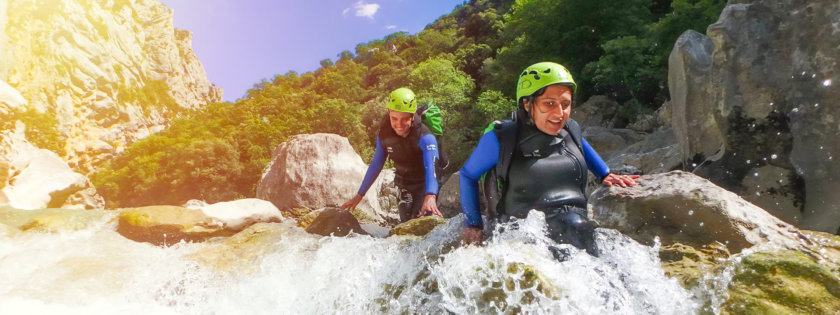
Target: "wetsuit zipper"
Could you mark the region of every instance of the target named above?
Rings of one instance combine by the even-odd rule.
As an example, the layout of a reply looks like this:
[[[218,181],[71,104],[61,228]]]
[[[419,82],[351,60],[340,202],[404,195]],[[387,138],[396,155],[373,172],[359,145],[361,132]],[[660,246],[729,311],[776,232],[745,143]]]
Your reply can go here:
[[[579,176],[577,179],[579,182],[583,177],[583,175],[582,166],[578,158],[567,148],[565,140],[561,140],[561,146],[563,150],[575,163],[576,164]]]

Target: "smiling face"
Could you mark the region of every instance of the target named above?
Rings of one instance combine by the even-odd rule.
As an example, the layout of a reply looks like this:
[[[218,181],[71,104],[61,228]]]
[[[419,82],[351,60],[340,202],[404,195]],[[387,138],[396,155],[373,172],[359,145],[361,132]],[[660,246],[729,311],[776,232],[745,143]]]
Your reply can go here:
[[[389,117],[391,126],[396,134],[402,137],[407,137],[409,133],[411,125],[413,121],[414,115],[413,113],[400,112],[392,110],[389,110]]]
[[[556,84],[548,86],[543,94],[535,98],[533,109],[529,102],[528,98],[522,99],[526,110],[529,111],[530,115],[538,129],[543,132],[550,135],[557,135],[564,126],[571,113],[572,91],[568,86]]]

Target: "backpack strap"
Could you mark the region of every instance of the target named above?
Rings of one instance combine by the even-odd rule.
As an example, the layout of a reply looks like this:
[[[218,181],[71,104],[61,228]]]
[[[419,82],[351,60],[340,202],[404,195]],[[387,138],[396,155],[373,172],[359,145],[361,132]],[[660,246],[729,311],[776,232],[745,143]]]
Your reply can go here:
[[[564,129],[568,132],[578,148],[581,155],[585,154],[582,144],[582,133],[581,128],[577,122],[570,118],[568,118],[565,124]],[[588,168],[584,155],[584,159],[581,162],[584,169],[584,173],[587,173]],[[581,184],[581,190],[585,191],[588,180],[584,180]]]
[[[573,140],[579,149],[582,154],[584,151],[582,145],[582,139],[581,141],[582,133],[581,128],[578,123],[574,120],[569,117],[566,121],[564,128],[571,136]]]
[[[417,107],[416,114],[418,114],[421,118],[429,109],[429,104],[421,104]]]
[[[483,186],[485,198],[487,202],[487,213],[489,217],[495,217],[504,212],[499,206],[502,202],[502,198],[507,185],[508,171],[516,145],[517,137],[517,124],[515,120],[495,121],[492,132],[496,135],[499,143],[499,156],[498,161],[495,167],[490,169],[486,175]]]
[[[499,159],[495,168],[496,174],[499,178],[503,186],[507,183],[508,171],[516,145],[517,139],[517,126],[516,121],[507,120],[495,125],[493,132],[495,133],[499,141]]]

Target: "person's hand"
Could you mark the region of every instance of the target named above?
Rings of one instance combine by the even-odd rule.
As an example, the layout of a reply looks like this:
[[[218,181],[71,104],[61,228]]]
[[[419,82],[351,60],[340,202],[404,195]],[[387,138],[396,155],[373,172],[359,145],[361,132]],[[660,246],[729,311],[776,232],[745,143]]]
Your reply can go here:
[[[356,194],[353,198],[341,205],[340,208],[348,211],[354,209],[362,199],[363,197],[362,195]]]
[[[443,217],[436,204],[436,195],[429,194],[425,196],[422,207],[417,217],[417,218],[421,217],[430,213],[436,215]]]
[[[621,187],[627,187],[636,185],[637,183],[636,179],[638,179],[640,175],[621,175],[610,173],[603,179],[603,184],[607,186],[618,185]]]
[[[483,239],[483,231],[481,228],[471,227],[467,227],[462,232],[460,240],[463,244],[468,245],[475,245],[480,244]]]

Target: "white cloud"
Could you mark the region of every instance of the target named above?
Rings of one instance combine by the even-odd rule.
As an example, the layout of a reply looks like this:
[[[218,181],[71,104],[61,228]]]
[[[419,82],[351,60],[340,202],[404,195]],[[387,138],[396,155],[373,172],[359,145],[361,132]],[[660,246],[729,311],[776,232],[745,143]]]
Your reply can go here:
[[[347,8],[342,11],[342,16],[346,17],[347,15],[350,10],[350,8]]]
[[[354,9],[356,9],[355,14],[358,17],[365,17],[371,19],[373,19],[380,6],[379,4],[373,3],[365,3],[361,0],[355,3]]]
[[[385,28],[390,30],[391,29],[396,29],[396,25],[388,25],[386,26],[385,27]]]

